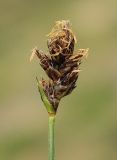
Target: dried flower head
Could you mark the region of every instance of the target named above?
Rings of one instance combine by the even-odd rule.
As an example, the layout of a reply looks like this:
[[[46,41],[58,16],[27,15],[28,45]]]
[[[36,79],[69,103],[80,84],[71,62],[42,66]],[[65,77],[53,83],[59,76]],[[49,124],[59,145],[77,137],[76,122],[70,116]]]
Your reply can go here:
[[[33,51],[30,59],[32,60],[32,59],[35,54],[39,58],[41,67],[44,69],[47,74],[50,80],[46,80],[42,79],[41,81],[38,81],[38,85],[41,96],[44,103],[47,109],[50,114],[56,113],[59,103],[62,97],[63,97],[70,94],[76,86],[76,80],[78,79],[79,73],[79,66],[81,63],[83,58],[87,56],[88,49],[79,49],[77,53],[74,53],[74,45],[76,42],[76,38],[71,29],[71,26],[69,21],[61,20],[63,21],[57,21],[51,32],[48,35],[47,46],[48,44],[49,54],[47,55],[42,52],[42,51],[35,48]]]

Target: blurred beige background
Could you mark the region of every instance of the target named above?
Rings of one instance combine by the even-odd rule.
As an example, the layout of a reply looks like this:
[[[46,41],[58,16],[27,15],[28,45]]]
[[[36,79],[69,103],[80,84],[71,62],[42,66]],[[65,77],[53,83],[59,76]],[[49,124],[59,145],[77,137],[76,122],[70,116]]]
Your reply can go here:
[[[29,59],[32,50],[35,46],[47,52],[46,38],[45,34],[49,33],[56,20],[69,19],[73,26],[73,30],[76,35],[78,42],[75,49],[82,48],[90,48],[88,59],[82,64],[81,69],[83,70],[80,74],[78,82],[78,86],[70,96],[66,97],[61,101],[57,116],[56,127],[56,160],[117,160],[117,0],[66,0],[62,1],[50,0],[46,1],[34,0],[0,0],[0,160],[47,160],[48,145],[47,143],[48,115],[40,99],[37,89],[35,77],[45,75],[41,68],[40,68],[38,60],[35,58],[30,64]]]

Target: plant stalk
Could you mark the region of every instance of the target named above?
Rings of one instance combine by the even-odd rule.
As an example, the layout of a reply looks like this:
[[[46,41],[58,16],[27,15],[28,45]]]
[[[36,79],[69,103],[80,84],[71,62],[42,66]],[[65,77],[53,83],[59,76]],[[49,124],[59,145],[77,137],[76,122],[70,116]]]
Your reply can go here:
[[[49,160],[55,160],[55,141],[54,143],[55,139],[55,134],[54,130],[55,126],[55,115],[50,115],[49,118],[49,134],[48,138],[49,146]]]

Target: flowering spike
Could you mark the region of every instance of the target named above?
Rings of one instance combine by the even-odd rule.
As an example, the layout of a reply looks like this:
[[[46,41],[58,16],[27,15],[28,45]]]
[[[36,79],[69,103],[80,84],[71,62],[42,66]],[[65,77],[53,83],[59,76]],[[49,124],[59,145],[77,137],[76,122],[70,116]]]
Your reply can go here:
[[[35,54],[39,59],[41,67],[44,69],[49,78],[49,80],[48,81],[43,79],[39,82],[37,78],[38,85],[38,88],[43,102],[49,114],[55,114],[57,110],[60,101],[62,97],[63,97],[70,94],[76,86],[76,82],[78,78],[80,70],[79,67],[84,57],[87,57],[88,49],[79,49],[77,53],[75,55],[74,50],[74,45],[77,41],[76,38],[71,29],[71,26],[69,21],[61,20],[63,21],[57,21],[51,32],[48,35],[47,45],[48,45],[49,52],[48,56],[41,51],[36,48],[33,50],[32,55],[30,59],[31,61],[33,58]]]

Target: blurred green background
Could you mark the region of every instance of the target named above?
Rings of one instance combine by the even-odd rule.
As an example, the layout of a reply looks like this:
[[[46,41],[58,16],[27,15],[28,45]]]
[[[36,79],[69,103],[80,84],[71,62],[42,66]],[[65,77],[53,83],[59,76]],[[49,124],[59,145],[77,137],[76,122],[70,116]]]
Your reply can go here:
[[[48,115],[41,101],[37,88],[35,78],[36,76],[41,77],[45,74],[39,65],[38,59],[35,58],[30,64],[29,59],[32,50],[36,46],[46,52],[48,52],[46,42],[47,38],[46,36],[50,31],[56,20],[69,19],[73,26],[73,30],[76,35],[78,42],[75,49],[82,48],[90,48],[88,59],[81,66],[82,71],[78,81],[78,86],[71,95],[62,99],[58,111],[56,125],[56,160],[117,160],[117,0],[66,0],[62,1],[50,0],[46,1],[34,0],[0,0],[0,160],[47,160],[48,152],[48,143],[47,139],[48,125]]]

